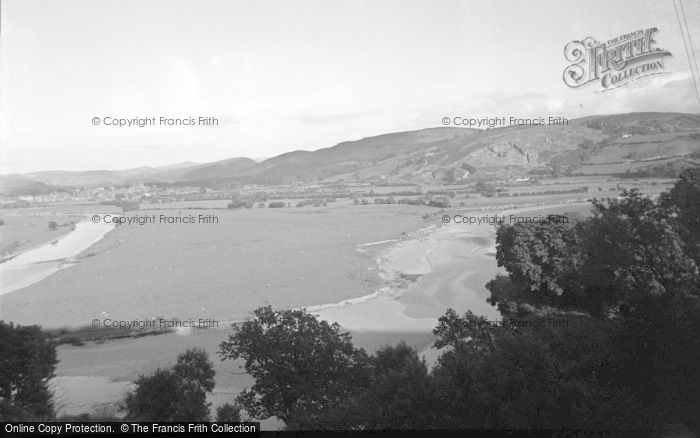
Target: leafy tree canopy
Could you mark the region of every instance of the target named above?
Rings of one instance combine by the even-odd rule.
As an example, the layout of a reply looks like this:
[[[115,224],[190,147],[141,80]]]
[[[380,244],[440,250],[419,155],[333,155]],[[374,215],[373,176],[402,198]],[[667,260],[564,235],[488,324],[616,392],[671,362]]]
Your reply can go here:
[[[222,360],[242,358],[245,362],[245,368],[255,379],[255,384],[240,395],[237,401],[255,418],[279,417],[291,427],[306,428],[325,428],[320,421],[323,411],[332,409],[340,404],[357,388],[365,385],[368,357],[364,351],[353,346],[349,334],[340,332],[339,325],[320,321],[304,310],[275,311],[268,306],[256,309],[253,320],[234,326],[234,332],[229,339],[221,344],[219,353]]]

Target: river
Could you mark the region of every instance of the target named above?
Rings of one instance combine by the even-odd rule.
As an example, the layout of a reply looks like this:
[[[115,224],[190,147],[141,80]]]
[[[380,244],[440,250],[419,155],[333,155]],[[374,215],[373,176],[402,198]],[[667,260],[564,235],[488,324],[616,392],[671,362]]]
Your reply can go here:
[[[100,240],[115,227],[113,223],[106,223],[102,220],[97,223],[86,221],[76,224],[75,230],[57,240],[42,246],[25,252],[0,264],[0,296],[23,288],[40,281],[60,270],[74,265],[76,261],[76,256]]]

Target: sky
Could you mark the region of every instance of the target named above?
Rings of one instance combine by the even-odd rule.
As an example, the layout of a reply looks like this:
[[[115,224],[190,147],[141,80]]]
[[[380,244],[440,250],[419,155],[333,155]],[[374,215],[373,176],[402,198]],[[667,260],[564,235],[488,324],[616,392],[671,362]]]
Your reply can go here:
[[[186,161],[207,162],[242,156],[260,159],[295,150],[314,150],[373,135],[440,126],[442,117],[577,117],[638,111],[700,112],[700,104],[672,0],[527,0],[306,0],[284,1],[190,0],[108,1],[86,0],[0,0],[0,174],[53,170],[124,169],[145,166],[160,166]],[[665,59],[665,74],[645,78],[617,90],[601,93],[595,85],[572,89],[563,84],[562,72],[569,63],[563,55],[566,43],[591,36],[601,41],[648,27],[657,27],[656,45],[673,53]],[[171,126],[121,127],[105,124],[105,118],[194,118],[217,117],[219,126]],[[700,1],[675,0],[684,10],[696,59],[700,57]]]

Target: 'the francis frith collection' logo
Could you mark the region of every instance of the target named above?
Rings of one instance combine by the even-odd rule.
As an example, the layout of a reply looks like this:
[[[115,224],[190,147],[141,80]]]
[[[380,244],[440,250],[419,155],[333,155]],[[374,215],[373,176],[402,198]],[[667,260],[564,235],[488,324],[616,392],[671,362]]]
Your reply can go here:
[[[606,91],[621,87],[641,78],[665,72],[664,57],[672,55],[669,51],[657,47],[654,38],[657,28],[650,28],[622,35],[605,42],[600,42],[591,37],[578,41],[572,41],[565,46],[564,53],[567,60],[572,63],[563,71],[563,79],[566,85],[572,88],[577,88],[595,82],[600,82],[600,86]]]

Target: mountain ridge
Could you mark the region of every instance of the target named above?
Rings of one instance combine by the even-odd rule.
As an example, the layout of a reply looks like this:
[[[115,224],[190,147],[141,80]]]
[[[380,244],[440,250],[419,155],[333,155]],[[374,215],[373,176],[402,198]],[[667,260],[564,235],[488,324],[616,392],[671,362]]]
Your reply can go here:
[[[672,159],[691,155],[700,152],[700,114],[647,112],[589,116],[569,121],[568,125],[544,126],[511,126],[485,130],[453,127],[437,127],[383,134],[339,143],[333,146],[312,151],[298,150],[284,153],[259,162],[245,157],[238,157],[207,163],[182,163],[158,168],[146,167],[116,171],[103,170],[85,171],[49,171],[20,174],[24,178],[49,185],[124,184],[138,182],[174,183],[207,186],[255,184],[266,185],[331,181],[383,181],[400,183],[453,182],[477,175],[484,178],[520,175],[564,169],[570,172],[590,170],[591,166],[619,163],[641,163],[645,160]]]

